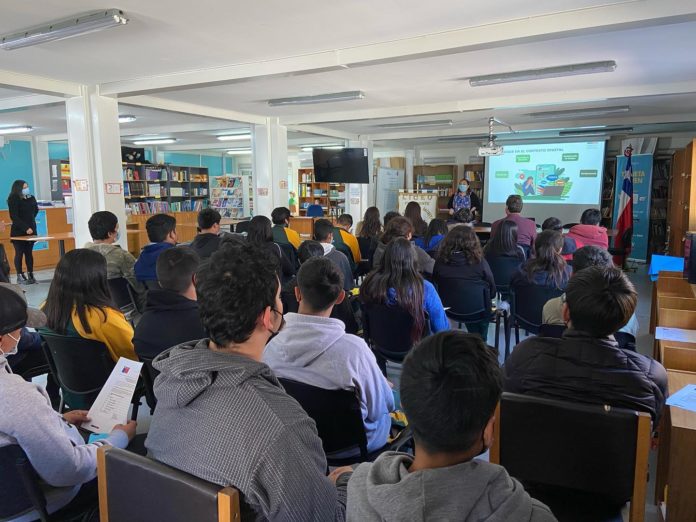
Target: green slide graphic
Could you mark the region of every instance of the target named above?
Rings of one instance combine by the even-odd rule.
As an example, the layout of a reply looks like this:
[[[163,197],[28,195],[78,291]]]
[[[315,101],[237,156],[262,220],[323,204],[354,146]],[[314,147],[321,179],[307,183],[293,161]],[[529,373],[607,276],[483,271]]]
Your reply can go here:
[[[520,169],[512,176],[514,181],[515,193],[519,195],[526,201],[562,201],[567,199],[572,188],[573,184],[569,177],[564,177],[565,168],[560,168],[553,164],[537,164],[535,170],[525,169]]]

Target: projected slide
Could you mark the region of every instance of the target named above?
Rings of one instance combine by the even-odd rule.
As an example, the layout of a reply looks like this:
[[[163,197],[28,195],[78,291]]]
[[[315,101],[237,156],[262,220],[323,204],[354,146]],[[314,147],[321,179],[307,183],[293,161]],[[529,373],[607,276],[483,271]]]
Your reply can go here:
[[[597,205],[600,197],[605,143],[601,142],[585,142],[504,146],[504,155],[488,157],[487,180],[487,201],[491,203],[503,203],[510,194],[519,194],[526,203],[578,204]]]

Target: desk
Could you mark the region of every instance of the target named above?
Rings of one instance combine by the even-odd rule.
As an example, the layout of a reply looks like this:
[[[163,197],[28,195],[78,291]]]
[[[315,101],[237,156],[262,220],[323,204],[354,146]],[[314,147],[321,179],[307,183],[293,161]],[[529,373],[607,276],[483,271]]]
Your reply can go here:
[[[667,521],[696,521],[696,503],[693,498],[696,487],[696,421],[696,413],[674,407],[666,406],[663,414],[660,426],[655,498],[658,506],[665,502],[664,486],[669,485],[666,503]],[[674,393],[688,384],[696,384],[696,373],[667,370],[670,393]]]
[[[16,241],[32,241],[32,242],[57,240],[59,243],[59,257],[62,258],[65,253],[65,241],[70,239],[74,239],[74,234],[70,232],[62,233],[54,234],[47,236],[28,236],[12,237],[11,240]]]

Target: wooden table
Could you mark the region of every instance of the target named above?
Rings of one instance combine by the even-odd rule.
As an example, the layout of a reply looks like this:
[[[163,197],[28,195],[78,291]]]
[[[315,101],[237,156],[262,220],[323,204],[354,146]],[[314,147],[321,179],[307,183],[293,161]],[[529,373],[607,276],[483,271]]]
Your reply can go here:
[[[666,501],[667,521],[696,521],[696,501],[693,496],[696,489],[696,413],[675,407],[667,406],[663,412],[660,427],[655,497],[657,506]],[[696,384],[696,373],[667,370],[670,393],[675,393],[688,384]],[[668,485],[668,492],[665,500],[665,485]]]
[[[59,243],[59,257],[62,258],[65,253],[65,241],[70,239],[74,239],[74,234],[71,232],[67,232],[65,233],[59,233],[46,236],[26,236],[12,237],[11,239],[14,241],[29,241],[33,242],[57,240]]]

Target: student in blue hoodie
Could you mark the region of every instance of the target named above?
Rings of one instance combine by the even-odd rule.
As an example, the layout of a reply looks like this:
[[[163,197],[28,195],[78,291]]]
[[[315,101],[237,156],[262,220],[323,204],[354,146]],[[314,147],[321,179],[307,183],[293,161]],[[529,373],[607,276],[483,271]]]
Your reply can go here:
[[[394,398],[390,387],[378,366],[374,355],[363,339],[345,332],[345,325],[341,320],[330,317],[334,306],[344,301],[343,275],[336,265],[327,257],[314,257],[303,263],[297,275],[296,297],[299,304],[299,313],[285,314],[286,326],[269,342],[264,351],[263,360],[277,376],[325,389],[354,389],[359,393],[362,415],[368,442],[368,451],[375,451],[386,445],[391,425],[390,411],[394,411]],[[359,453],[356,448],[353,452],[341,453],[339,457],[347,457]]]
[[[134,269],[137,280],[142,282],[149,281],[157,281],[157,274],[156,269],[157,259],[164,250],[174,247],[177,243],[176,222],[175,218],[166,214],[156,214],[149,218],[146,223],[146,230],[150,243],[142,249],[141,253],[134,266]]]

